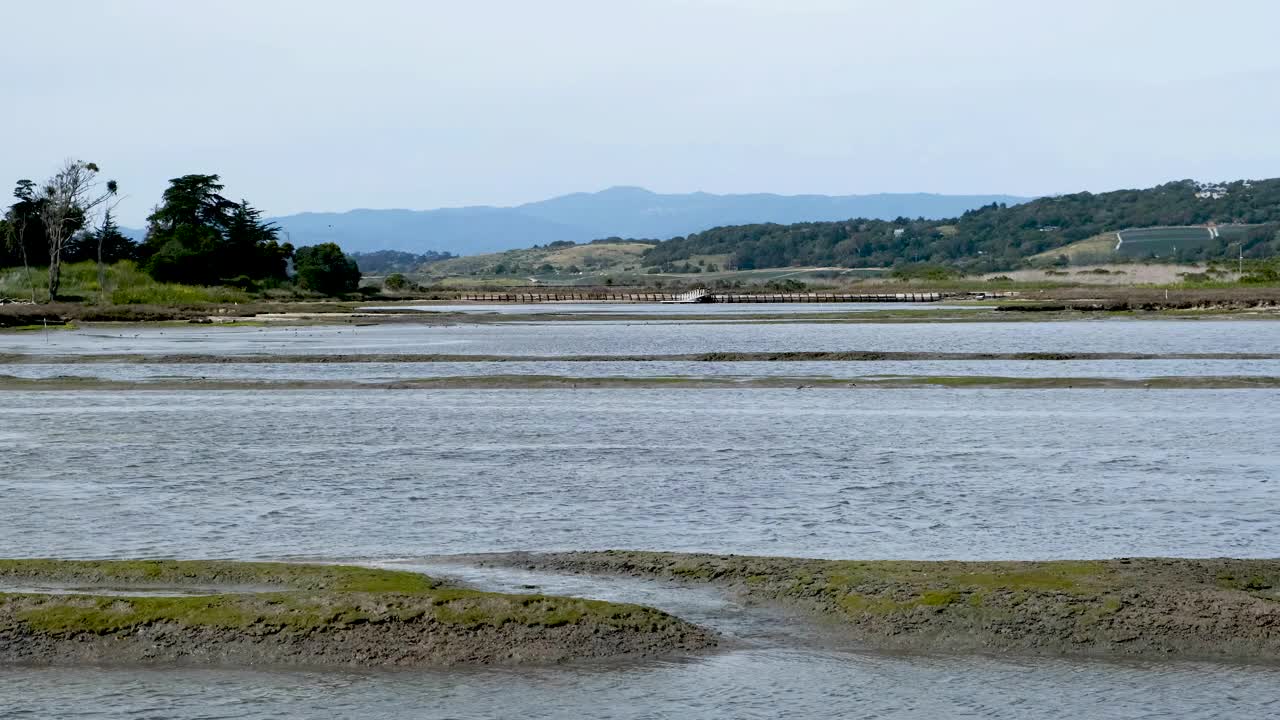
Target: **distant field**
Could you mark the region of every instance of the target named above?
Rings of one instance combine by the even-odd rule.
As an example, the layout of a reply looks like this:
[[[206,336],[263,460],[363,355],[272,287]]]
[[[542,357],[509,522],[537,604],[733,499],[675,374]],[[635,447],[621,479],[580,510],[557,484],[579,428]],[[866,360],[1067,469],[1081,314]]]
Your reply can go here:
[[[607,244],[581,245],[557,250],[546,255],[543,261],[561,269],[577,266],[586,269],[639,266],[640,256],[652,246],[638,243],[628,243],[624,244]]]
[[[427,265],[424,269],[425,275],[432,277],[467,276],[532,276],[589,274],[599,272],[615,272],[636,271],[640,270],[640,256],[651,246],[640,243],[607,244],[601,243],[555,248],[543,247],[455,258]]]
[[[1120,231],[1117,235],[1120,241],[1116,254],[1122,257],[1140,258],[1155,257],[1172,257],[1179,248],[1188,249],[1199,248],[1215,244],[1222,238],[1228,242],[1243,235],[1252,226],[1240,225],[1225,225],[1211,228],[1205,227],[1182,227],[1148,228]]]
[[[1039,265],[1052,263],[1064,255],[1072,265],[1110,260],[1115,258],[1116,235],[1114,232],[1095,236],[1031,256],[1027,259],[1033,264]]]
[[[1222,225],[1214,227],[1196,226],[1185,226],[1138,228],[1106,233],[1032,256],[1030,260],[1034,263],[1052,262],[1060,256],[1066,256],[1072,264],[1100,263],[1113,260],[1134,259],[1168,259],[1173,257],[1179,249],[1197,249],[1223,241],[1230,242],[1240,237],[1253,226],[1245,225]]]
[[[1185,274],[1206,273],[1207,267],[1199,265],[1154,264],[1142,263],[1117,263],[1082,265],[1061,269],[1050,268],[1030,269],[991,273],[982,276],[983,280],[990,281],[997,278],[1008,278],[1017,282],[1120,286],[1145,285],[1163,285],[1183,282]],[[1235,273],[1229,273],[1221,278],[1230,281],[1235,278]]]

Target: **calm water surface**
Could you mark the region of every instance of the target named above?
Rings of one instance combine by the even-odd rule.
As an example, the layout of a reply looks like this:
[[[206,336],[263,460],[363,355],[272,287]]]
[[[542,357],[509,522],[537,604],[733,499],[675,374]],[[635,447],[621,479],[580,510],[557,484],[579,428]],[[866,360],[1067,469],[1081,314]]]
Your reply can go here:
[[[743,378],[778,377],[815,378],[855,378],[873,376],[965,376],[1147,378],[1152,377],[1257,376],[1280,377],[1280,360],[1226,359],[1181,359],[1177,360],[1074,360],[1052,361],[973,360],[869,361],[819,361],[755,362],[651,361],[635,362],[573,361],[290,363],[35,363],[0,364],[0,375],[34,379],[73,377],[142,382],[174,378],[220,380],[384,382],[409,379],[506,375],[532,375],[574,377],[686,377]]]
[[[698,660],[657,662],[631,667],[380,673],[165,670],[0,669],[0,704],[6,718],[254,719],[339,718],[356,720],[510,718],[611,718],[620,720],[776,718],[853,718],[878,719],[955,718],[1200,719],[1280,717],[1277,695],[1280,673],[1268,668],[1200,664],[1136,665],[972,658],[903,658],[839,652],[775,649],[725,653]]]
[[[440,326],[401,324],[368,326],[252,327],[93,327],[88,329],[0,334],[0,352],[51,354],[181,353],[252,354],[437,353],[555,356],[560,355],[615,355],[726,352],[841,351],[972,352],[1280,353],[1280,321],[1195,321],[1098,319],[1058,322],[857,323],[732,323],[572,321]]]
[[[938,390],[631,390],[176,392],[5,392],[0,410],[6,465],[0,484],[0,543],[9,555],[255,557],[357,555],[371,557],[518,549],[641,548],[856,558],[1069,558],[1138,555],[1280,556],[1280,515],[1274,512],[1280,469],[1280,391]]]

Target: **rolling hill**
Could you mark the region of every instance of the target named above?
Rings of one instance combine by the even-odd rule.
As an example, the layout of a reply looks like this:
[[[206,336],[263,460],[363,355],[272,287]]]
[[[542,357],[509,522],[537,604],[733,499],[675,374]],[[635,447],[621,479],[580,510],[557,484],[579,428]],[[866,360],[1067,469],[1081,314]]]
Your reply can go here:
[[[531,284],[600,286],[616,282],[622,284],[664,282],[670,280],[684,282],[693,277],[704,283],[720,281],[758,283],[774,280],[830,280],[838,277],[849,278],[875,276],[884,272],[877,269],[852,270],[839,268],[789,268],[746,270],[735,270],[724,267],[728,256],[703,256],[664,270],[648,264],[646,257],[655,246],[653,242],[635,242],[616,239],[607,239],[585,244],[559,242],[546,246],[454,258],[422,264],[412,275],[416,280],[434,284],[467,286],[478,281],[486,284],[524,286]]]
[[[884,194],[837,196],[811,195],[788,196],[769,194],[718,195],[709,193],[661,194],[634,187],[617,187],[594,193],[578,193],[512,207],[485,206],[416,211],[359,209],[341,213],[306,213],[272,218],[296,247],[334,241],[350,252],[393,250],[413,252],[439,251],[460,255],[490,253],[559,241],[583,242],[612,236],[665,239],[726,225],[769,222],[786,223],[866,217],[890,220],[899,217],[946,218],[989,203],[1020,203],[1027,198],[1003,195]]]
[[[612,272],[638,272],[642,270],[644,254],[654,245],[648,243],[626,242],[615,242],[575,245],[562,241],[548,246],[461,257],[431,263],[421,267],[420,272],[428,276],[439,277],[476,275],[483,276],[529,276],[594,274]]]
[[[944,220],[899,220],[893,222],[864,218],[834,222],[741,225],[715,228],[661,243],[644,256],[646,264],[664,269],[700,256],[723,255],[729,268],[742,269],[800,266],[881,267],[910,262],[949,264],[975,271],[1012,269],[1033,258],[1058,262],[1058,255],[1103,254],[1087,261],[1159,259],[1183,263],[1225,257],[1240,251],[1232,246],[1241,243],[1245,257],[1280,256],[1280,179],[1208,184],[1185,180],[1139,190],[1124,190],[1095,194],[1086,192],[1043,198],[1012,206],[990,204]]]

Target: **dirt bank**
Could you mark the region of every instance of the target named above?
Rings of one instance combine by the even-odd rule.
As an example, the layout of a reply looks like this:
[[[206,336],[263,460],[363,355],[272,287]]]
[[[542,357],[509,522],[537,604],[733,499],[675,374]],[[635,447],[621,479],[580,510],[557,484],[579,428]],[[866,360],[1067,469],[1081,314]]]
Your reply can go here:
[[[658,610],[632,605],[539,595],[507,595],[447,587],[421,574],[345,567],[232,562],[0,560],[0,582],[10,586],[44,583],[75,584],[69,595],[0,591],[0,663],[49,664],[132,664],[408,666],[440,666],[562,662],[576,659],[656,656],[708,648],[716,643],[714,635]],[[225,593],[180,596],[147,595],[154,588],[223,586]],[[137,596],[106,595],[105,591],[136,590]]]
[[[876,649],[903,650],[1004,652],[1049,655],[1169,657],[1280,661],[1280,560],[1188,559],[1143,558],[1095,561],[1001,562],[842,561],[621,551],[473,556],[471,562],[553,571],[630,575],[725,586],[749,601],[785,604],[836,622],[839,630]]]
[[[245,303],[153,304],[104,305],[68,302],[46,304],[0,303],[0,328],[53,327],[74,324],[120,323],[129,324],[168,323],[228,324],[250,322],[280,326],[321,325],[423,324],[428,325],[538,323],[606,320],[610,322],[691,321],[731,324],[793,322],[820,323],[913,323],[1014,322],[1068,320],[1097,315],[1159,319],[1275,319],[1280,317],[1280,288],[1235,288],[1218,290],[1131,288],[1069,287],[1019,290],[1017,296],[979,302],[975,307],[937,307],[924,302],[912,308],[868,309],[852,302],[846,311],[797,312],[793,309],[782,312],[763,302],[755,312],[726,314],[722,312],[619,312],[613,309],[607,315],[574,307],[552,312],[460,312],[443,304],[436,310],[429,304],[398,307],[376,299],[360,302],[338,301],[257,301]],[[967,304],[982,297],[965,292],[948,293],[947,302]],[[382,306],[379,310],[363,309],[369,306]]]
[[[1275,309],[1280,306],[1280,286],[1244,285],[1215,288],[1130,286],[1101,287],[1094,285],[1079,285],[1021,291],[1019,299],[1031,302],[1051,301],[1072,303],[1100,304],[1106,307],[1100,309],[1155,310],[1211,309],[1230,310],[1255,309]]]
[[[22,325],[60,324],[67,322],[153,322],[200,320],[221,316],[252,316],[261,313],[281,312],[348,313],[355,309],[355,304],[336,302],[259,302],[243,304],[172,304],[168,305],[148,304],[104,305],[73,302],[58,302],[39,304],[14,303],[0,306],[0,327]]]

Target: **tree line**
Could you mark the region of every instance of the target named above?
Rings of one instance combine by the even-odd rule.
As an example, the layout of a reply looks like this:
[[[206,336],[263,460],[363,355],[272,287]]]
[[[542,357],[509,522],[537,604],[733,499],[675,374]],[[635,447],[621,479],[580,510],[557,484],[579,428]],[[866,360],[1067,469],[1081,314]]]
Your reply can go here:
[[[13,193],[14,200],[0,220],[0,267],[23,267],[29,275],[37,267],[46,267],[48,300],[58,300],[63,262],[95,261],[99,268],[99,289],[105,285],[104,266],[123,260],[132,260],[157,281],[197,285],[229,285],[241,287],[295,281],[305,289],[336,296],[356,289],[360,279],[360,266],[334,243],[298,248],[280,240],[280,228],[262,219],[262,213],[245,200],[233,201],[222,195],[224,187],[217,174],[193,174],[171,179],[159,203],[148,217],[145,239],[137,243],[122,234],[112,215],[120,196],[117,182],[99,180],[100,169],[93,163],[70,159],[43,185],[24,178],[18,181]]]
[[[958,218],[935,220],[899,218],[891,221],[867,219],[789,224],[756,224],[716,228],[663,242],[647,252],[643,263],[652,266],[672,265],[702,255],[729,255],[728,266],[735,269],[799,266],[882,267],[905,263],[942,263],[977,273],[1021,266],[1027,257],[1107,232],[1140,227],[1199,225],[1208,223],[1253,225],[1239,239],[1246,257],[1280,256],[1280,179],[1220,184],[1207,191],[1204,185],[1187,179],[1144,190],[1125,190],[1096,194],[1087,192],[1043,198],[1016,205],[993,204],[967,212]],[[1178,261],[1224,258],[1236,252],[1237,238],[1223,238],[1194,247],[1178,248]]]
[[[351,253],[351,257],[357,261],[362,271],[368,273],[381,274],[415,272],[424,265],[457,257],[450,252],[428,251],[418,254],[393,250],[380,250],[376,251]]]

